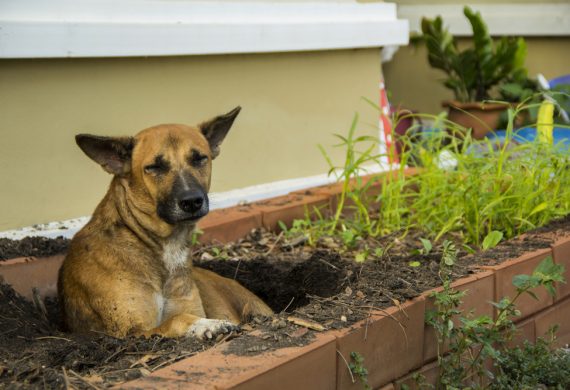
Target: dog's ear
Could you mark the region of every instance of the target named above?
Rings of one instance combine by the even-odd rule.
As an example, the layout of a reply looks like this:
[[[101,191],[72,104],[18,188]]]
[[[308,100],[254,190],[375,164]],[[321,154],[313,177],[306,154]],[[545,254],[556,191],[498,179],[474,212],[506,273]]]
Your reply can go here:
[[[218,116],[210,120],[199,125],[202,132],[208,141],[210,146],[212,158],[218,157],[220,150],[220,146],[227,134],[240,111],[242,107],[238,106],[231,111],[223,115]]]
[[[105,171],[115,175],[120,175],[128,173],[131,168],[131,157],[134,144],[134,139],[131,137],[107,137],[84,134],[78,134],[75,138],[78,145],[85,154],[93,160],[102,166]]]

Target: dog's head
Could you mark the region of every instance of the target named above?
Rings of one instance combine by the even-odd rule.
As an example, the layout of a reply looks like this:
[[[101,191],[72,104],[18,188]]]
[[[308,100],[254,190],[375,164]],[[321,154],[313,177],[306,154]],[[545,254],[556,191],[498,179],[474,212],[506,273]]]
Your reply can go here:
[[[105,137],[82,134],[76,135],[76,141],[80,148],[92,159],[101,165],[105,171],[124,179],[129,197],[144,214],[149,215],[160,223],[165,223],[171,226],[186,222],[195,222],[209,212],[208,192],[210,184],[212,161],[219,153],[220,145],[233,123],[241,108],[237,107],[227,114],[218,116],[195,127],[182,125],[160,125],[142,131],[133,137]]]

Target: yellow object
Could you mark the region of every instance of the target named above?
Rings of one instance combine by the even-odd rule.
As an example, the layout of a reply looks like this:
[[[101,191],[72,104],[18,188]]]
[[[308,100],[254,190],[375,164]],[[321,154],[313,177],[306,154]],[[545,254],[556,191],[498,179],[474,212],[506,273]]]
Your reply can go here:
[[[539,108],[538,114],[537,125],[537,137],[540,142],[548,143],[549,145],[553,145],[553,128],[554,104],[549,101],[544,101]]]

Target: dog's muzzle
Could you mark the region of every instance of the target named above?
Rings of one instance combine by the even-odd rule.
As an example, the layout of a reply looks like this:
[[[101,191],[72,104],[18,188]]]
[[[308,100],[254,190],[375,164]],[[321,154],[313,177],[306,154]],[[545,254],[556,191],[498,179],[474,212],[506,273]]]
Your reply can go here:
[[[178,207],[185,213],[189,215],[196,215],[200,214],[203,210],[204,206],[207,202],[207,197],[203,193],[196,191],[191,191],[181,197],[178,201]],[[207,212],[207,207],[205,211]],[[199,216],[206,215],[204,214]]]
[[[157,210],[158,216],[166,222],[170,224],[175,224],[183,222],[193,222],[205,216],[209,211],[209,201],[206,193],[200,190],[189,190],[177,194],[159,202]]]
[[[194,222],[203,217],[209,212],[209,201],[206,190],[205,191],[195,178],[188,174],[180,173],[174,181],[170,194],[158,202],[157,209],[158,216],[166,222],[170,224],[175,224],[185,222]]]

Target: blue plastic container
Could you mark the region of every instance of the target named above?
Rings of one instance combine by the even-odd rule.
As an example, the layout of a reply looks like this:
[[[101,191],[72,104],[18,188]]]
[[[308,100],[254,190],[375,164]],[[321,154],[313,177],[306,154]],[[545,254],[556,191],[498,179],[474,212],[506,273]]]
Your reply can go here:
[[[570,149],[570,129],[567,128],[555,127],[553,131],[553,141],[555,145],[559,145],[565,149]],[[514,132],[513,139],[517,141],[522,143],[527,142],[532,142],[536,139],[537,135],[537,129],[534,127],[527,127],[519,129]],[[506,130],[499,130],[494,132],[487,135],[487,138],[491,140],[497,140],[501,141],[505,139],[506,135]]]

